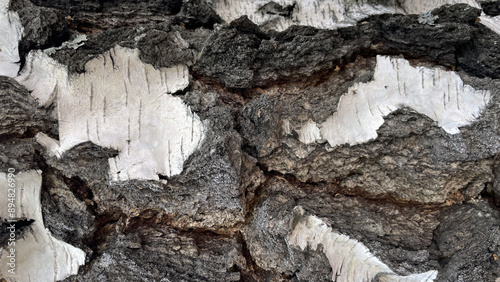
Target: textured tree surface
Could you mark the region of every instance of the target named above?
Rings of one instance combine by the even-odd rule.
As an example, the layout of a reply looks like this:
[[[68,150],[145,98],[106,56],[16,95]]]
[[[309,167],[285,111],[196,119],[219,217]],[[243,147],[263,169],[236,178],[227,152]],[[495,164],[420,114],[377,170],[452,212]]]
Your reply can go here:
[[[448,0],[421,1],[397,0],[176,0],[116,1],[0,0],[0,237],[0,278],[13,281],[500,281],[500,1]],[[16,240],[16,272],[8,266],[12,235]],[[11,179],[17,184],[14,215],[8,209]]]

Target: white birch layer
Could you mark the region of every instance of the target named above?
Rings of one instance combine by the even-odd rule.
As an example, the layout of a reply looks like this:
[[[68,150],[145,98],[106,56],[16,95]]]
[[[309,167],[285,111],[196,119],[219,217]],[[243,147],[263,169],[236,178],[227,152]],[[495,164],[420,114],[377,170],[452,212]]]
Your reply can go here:
[[[212,2],[215,10],[227,23],[244,15],[248,16],[250,20],[259,25],[267,24],[271,28],[281,31],[286,29],[292,25],[305,25],[320,28],[334,29],[339,27],[353,25],[357,21],[370,15],[388,13],[395,13],[395,8],[380,5],[358,4],[351,4],[344,0],[304,0],[300,1],[286,0],[276,0],[275,2],[283,7],[295,5],[293,12],[290,17],[261,13],[260,8],[272,1],[266,0],[213,0]]]
[[[332,281],[343,282],[350,282],[354,281],[363,282],[371,282],[376,276],[380,281],[395,282],[414,282],[433,281],[437,276],[438,272],[434,270],[419,274],[415,274],[407,276],[400,276],[393,272],[390,268],[371,253],[367,247],[357,240],[351,239],[347,236],[334,231],[320,219],[312,215],[304,216],[304,210],[300,207],[296,207],[294,210],[296,224],[287,239],[289,244],[304,250],[309,246],[313,250],[317,250],[318,246],[322,244],[322,249],[330,264],[333,272]]]
[[[182,172],[184,161],[198,148],[203,138],[204,127],[198,116],[179,98],[171,94],[186,88],[189,83],[188,67],[182,65],[166,68],[156,69],[151,65],[140,62],[139,51],[117,46],[85,64],[86,73],[69,76],[66,68],[57,63],[42,51],[35,51],[29,54],[25,68],[17,80],[31,90],[33,95],[41,104],[46,106],[56,99],[59,124],[59,141],[53,140],[41,132],[36,139],[48,148],[54,156],[60,157],[68,150],[81,143],[89,141],[100,146],[118,150],[120,155],[109,159],[111,181],[120,181],[135,179],[146,179],[159,180],[158,174],[172,176]]]
[[[0,0],[0,76],[15,77],[19,70],[19,63],[20,59],[18,49],[18,43],[22,37],[23,29],[18,14],[8,10],[10,0]]]
[[[394,0],[393,3],[386,6],[369,4],[364,1],[340,0],[302,0],[298,1],[290,0],[277,0],[273,1],[267,0],[213,0],[212,2],[215,10],[227,23],[244,15],[246,15],[256,24],[281,31],[286,29],[292,25],[302,25],[311,26],[322,29],[335,29],[341,27],[353,25],[358,21],[371,15],[391,13],[418,14],[448,4],[466,3],[473,7],[480,8],[479,2],[472,0],[405,0],[399,1],[399,7]],[[272,1],[284,7],[295,5],[294,9],[290,17],[270,14],[262,12],[261,7]]]
[[[482,24],[484,25],[493,31],[498,34],[500,34],[500,16],[496,16],[494,17],[488,16],[483,13],[480,18]],[[494,45],[500,46],[500,37],[498,41],[493,42]]]
[[[0,262],[0,277],[11,278],[18,282],[37,281],[57,281],[65,279],[69,276],[77,274],[79,266],[85,264],[85,254],[82,250],[53,237],[50,232],[44,225],[41,209],[40,194],[42,182],[42,176],[39,172],[32,170],[17,174],[15,178],[15,195],[16,217],[20,218],[33,219],[34,221],[23,237],[18,237],[15,246],[7,246],[1,251]],[[0,217],[4,219],[10,219],[7,207],[9,202],[7,195],[13,191],[8,191],[9,187],[8,174],[0,171],[0,213]],[[15,248],[16,265],[15,276],[8,272],[10,268],[7,264],[9,261],[10,248]]]
[[[476,8],[481,9],[480,5],[477,1],[473,0],[424,0],[426,1],[418,0],[402,0],[400,5],[404,9],[405,13],[410,14],[419,14],[426,11],[430,11],[441,6],[448,4],[457,4],[464,3]]]
[[[456,134],[460,132],[459,128],[473,123],[492,98],[489,91],[481,90],[476,90],[472,87],[464,84],[460,77],[454,72],[444,70],[440,68],[412,67],[407,60],[400,58],[393,58],[386,56],[377,56],[377,63],[373,80],[367,83],[359,83],[349,88],[348,92],[341,97],[336,112],[320,125],[320,134],[319,139],[316,133],[306,133],[316,131],[310,121],[299,130],[299,136],[317,136],[316,141],[327,140],[332,147],[344,144],[354,145],[364,143],[377,138],[377,131],[384,122],[384,117],[400,108],[407,107],[427,116],[432,119],[449,134]],[[308,144],[313,142],[311,137],[299,139],[304,143]]]

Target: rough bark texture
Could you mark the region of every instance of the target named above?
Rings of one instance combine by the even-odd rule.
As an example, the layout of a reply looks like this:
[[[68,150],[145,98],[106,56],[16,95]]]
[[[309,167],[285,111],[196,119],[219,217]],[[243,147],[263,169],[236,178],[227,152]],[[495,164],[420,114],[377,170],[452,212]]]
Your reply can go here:
[[[500,1],[431,1],[424,7],[411,1],[259,1],[254,11],[246,1],[165,0],[133,1],[103,1],[11,0],[9,10],[18,14],[24,30],[18,48],[20,75],[0,78],[0,173],[38,171],[42,178],[40,204],[44,224],[53,237],[85,252],[85,263],[62,279],[69,281],[330,281],[405,281],[395,277],[429,273],[438,275],[433,281],[494,281],[500,277],[500,69],[500,16]],[[97,83],[105,89],[112,71],[123,72],[123,89],[130,87],[130,65],[122,57],[105,55],[118,45],[125,50],[137,50],[144,70],[143,91],[154,94],[151,68],[158,71],[187,66],[190,81],[172,93],[163,92],[155,99],[173,98],[201,123],[202,140],[192,154],[183,154],[186,147],[180,146],[184,170],[175,176],[158,174],[159,180],[145,180],[137,176],[112,182],[109,164],[124,152],[83,140],[59,156],[55,154],[64,137],[58,127],[69,119],[83,120],[83,105],[64,110],[65,100],[82,94],[73,88],[78,78],[86,79],[81,88],[87,91]],[[460,116],[467,107],[477,106],[479,114],[461,124],[457,133],[452,133],[433,116],[404,104],[375,109],[369,104],[356,106],[355,115],[339,117],[353,129],[368,123],[360,107],[385,114],[374,139],[332,146],[324,132],[340,132],[340,126],[328,122],[336,112],[341,113],[342,102],[367,84],[381,81],[376,91],[384,91],[383,79],[377,77],[377,68],[383,59],[406,60],[422,74],[407,80],[444,96],[444,105]],[[322,221],[327,229],[355,240],[393,272],[358,278],[355,270],[341,268],[345,261],[356,260],[348,252],[337,267],[327,255],[328,246],[302,248],[290,243],[290,235],[296,226],[298,208]],[[160,129],[161,120],[143,120],[148,115],[161,117],[165,107],[139,103],[138,109],[122,116],[137,114],[138,121]],[[103,92],[110,97],[100,109],[91,108],[88,119],[107,127],[106,118],[117,109],[112,91]],[[17,244],[23,244],[27,234],[35,234],[32,218],[15,219]],[[0,262],[4,265],[9,235],[7,216],[3,216],[0,234]],[[330,27],[301,25],[320,14],[331,21]],[[483,93],[482,105],[470,105],[468,93]],[[153,138],[135,149],[154,150],[159,144]],[[0,266],[0,276],[8,281],[23,281],[5,271]],[[398,96],[406,91],[400,76],[391,78],[398,86]],[[96,74],[91,66],[100,62],[111,69]],[[445,81],[436,73],[456,73],[456,78]],[[143,92],[127,93],[127,104]],[[222,15],[220,5],[234,9]],[[226,16],[244,14],[228,23]],[[172,127],[171,135],[186,134]],[[331,15],[321,10],[324,4],[330,8]],[[5,177],[0,180],[0,188],[7,187]],[[168,140],[168,155],[175,145]],[[432,9],[422,15],[409,13]],[[161,77],[160,85],[167,84],[167,77]],[[130,136],[120,142],[135,142]],[[286,24],[296,24],[278,32]],[[365,132],[352,132],[355,137]]]

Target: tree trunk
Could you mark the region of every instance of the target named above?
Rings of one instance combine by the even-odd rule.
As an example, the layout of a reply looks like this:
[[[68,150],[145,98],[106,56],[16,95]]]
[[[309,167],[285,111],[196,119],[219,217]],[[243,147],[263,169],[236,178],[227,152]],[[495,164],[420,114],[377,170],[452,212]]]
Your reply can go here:
[[[2,228],[0,232],[0,276],[9,281],[464,281],[500,281],[500,161],[500,1],[320,0],[280,1],[224,0],[104,1],[0,0],[0,193]]]

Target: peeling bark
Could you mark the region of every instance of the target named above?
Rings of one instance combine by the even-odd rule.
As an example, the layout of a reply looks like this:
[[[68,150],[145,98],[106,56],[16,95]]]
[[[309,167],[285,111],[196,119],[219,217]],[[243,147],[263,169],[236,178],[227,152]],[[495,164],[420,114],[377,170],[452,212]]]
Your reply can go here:
[[[424,273],[405,276],[398,276],[386,265],[376,258],[363,244],[344,235],[335,232],[323,222],[315,216],[304,216],[304,210],[300,207],[294,208],[294,226],[287,240],[292,246],[299,247],[303,250],[308,247],[315,251],[320,244],[329,261],[334,273],[332,277],[332,281],[371,281],[375,280],[380,281],[433,281],[437,276],[437,271],[431,271]]]
[[[78,273],[78,268],[85,263],[85,253],[80,249],[74,247],[53,237],[44,226],[40,204],[40,193],[42,177],[38,171],[27,171],[8,178],[9,174],[5,173],[0,173],[1,191],[6,196],[10,187],[9,183],[16,183],[15,201],[18,209],[15,209],[13,216],[4,208],[0,215],[3,219],[18,219],[9,224],[15,226],[19,220],[32,220],[33,222],[30,226],[28,231],[23,234],[22,239],[16,240],[14,244],[8,244],[2,252],[2,257],[7,257],[13,254],[17,261],[16,267],[14,267],[16,275],[12,275],[8,270],[12,269],[6,262],[0,266],[0,272],[4,277],[13,276],[19,281],[28,281],[35,277],[40,280],[49,281],[63,280],[67,277]],[[9,202],[7,197],[2,197],[2,206],[7,207]],[[9,182],[9,178],[15,179],[15,182]],[[12,249],[16,250],[14,252],[10,251]],[[12,262],[8,258],[6,261]]]

